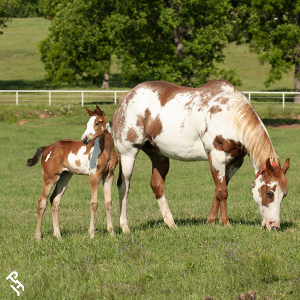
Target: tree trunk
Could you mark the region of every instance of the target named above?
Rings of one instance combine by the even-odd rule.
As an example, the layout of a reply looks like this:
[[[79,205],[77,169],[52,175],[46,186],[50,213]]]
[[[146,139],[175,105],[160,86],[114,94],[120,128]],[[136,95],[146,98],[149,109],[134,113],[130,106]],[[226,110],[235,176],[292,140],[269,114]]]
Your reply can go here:
[[[294,82],[295,92],[300,92],[300,78],[299,80],[300,74],[300,67],[299,60],[300,59],[296,60],[295,65]],[[294,97],[294,103],[300,103],[300,94],[296,94]]]
[[[109,74],[108,70],[105,70],[104,78],[103,80],[102,89],[109,89]]]

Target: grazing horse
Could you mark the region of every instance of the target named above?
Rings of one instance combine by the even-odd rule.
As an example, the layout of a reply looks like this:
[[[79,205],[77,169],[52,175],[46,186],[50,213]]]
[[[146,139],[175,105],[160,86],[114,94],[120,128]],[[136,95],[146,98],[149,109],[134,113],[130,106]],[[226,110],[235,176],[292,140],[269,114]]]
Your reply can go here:
[[[140,149],[148,155],[152,162],[152,176],[150,184],[158,202],[165,224],[170,227],[174,225],[174,221],[166,200],[164,191],[165,179],[169,169],[169,158],[184,161],[208,161],[216,188],[212,207],[208,219],[208,223],[215,223],[220,206],[220,220],[222,224],[230,226],[227,214],[227,199],[228,195],[227,186],[230,179],[243,164],[244,156],[248,155],[255,171],[256,177],[252,187],[253,198],[258,205],[263,219],[262,226],[266,225],[268,229],[280,227],[280,204],[283,198],[287,193],[287,181],[285,174],[289,166],[289,158],[285,163],[282,169],[265,127],[245,96],[227,81],[222,80],[210,82],[199,88],[182,87],[171,83],[160,81],[150,81],[139,84],[122,98],[113,116],[113,135],[120,162],[120,171],[118,181],[120,208],[120,226],[124,232],[129,232],[126,210],[129,185],[136,157]]]
[[[103,111],[97,106],[94,112],[87,109],[86,110],[91,118],[87,124],[87,128],[81,138],[82,142],[69,140],[61,140],[49,146],[39,148],[36,152],[33,158],[27,160],[27,166],[31,167],[37,163],[42,154],[43,189],[38,201],[38,220],[35,238],[40,240],[41,236],[41,230],[42,218],[46,208],[47,200],[52,189],[56,183],[56,185],[50,199],[52,210],[54,234],[57,238],[61,237],[58,218],[58,210],[61,199],[66,189],[68,183],[73,174],[82,175],[89,175],[90,179],[91,197],[90,209],[91,211],[91,216],[89,232],[91,238],[94,238],[94,219],[98,204],[98,188],[100,180],[103,179],[103,188],[107,219],[107,230],[113,235],[113,229],[111,215],[111,207],[112,203],[111,196],[111,190],[114,178],[114,171],[118,161],[118,156],[114,148],[114,144],[109,123]]]

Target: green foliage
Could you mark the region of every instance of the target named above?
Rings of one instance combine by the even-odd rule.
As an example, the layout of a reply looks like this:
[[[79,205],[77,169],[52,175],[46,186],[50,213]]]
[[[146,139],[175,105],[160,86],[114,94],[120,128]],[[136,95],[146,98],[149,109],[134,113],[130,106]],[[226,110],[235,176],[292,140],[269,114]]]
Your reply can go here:
[[[6,23],[12,19],[10,19],[12,16],[14,7],[18,6],[16,0],[1,0],[0,3],[0,35],[3,34],[3,31],[1,31],[1,28],[5,28],[7,26]]]
[[[92,82],[94,84],[100,85],[103,79],[105,70],[110,68],[112,48],[107,38],[102,29],[102,23],[111,10],[109,1],[102,1],[98,3],[91,1],[75,0],[59,10],[52,21],[48,37],[41,42],[39,47],[46,71],[46,79],[56,83],[65,82],[69,84],[78,83],[81,79]]]
[[[136,73],[140,76],[141,80],[162,80],[195,87],[206,83],[209,79],[216,78],[230,79],[235,85],[240,85],[241,81],[236,78],[234,70],[226,70],[218,68],[216,64],[224,61],[223,50],[227,43],[228,34],[231,30],[230,13],[231,6],[227,0],[219,1],[192,1],[188,0],[180,1],[168,1],[158,0],[154,1],[117,1],[116,8],[112,14],[107,20],[107,26],[108,34],[115,45],[115,52],[122,62],[122,74],[126,80]]]
[[[300,0],[293,1],[287,0],[281,1],[274,1],[252,0],[252,12],[249,29],[252,38],[250,46],[252,50],[259,54],[259,59],[262,64],[269,63],[271,67],[269,74],[265,83],[266,87],[282,78],[282,72],[286,73],[291,70],[294,65],[299,61],[300,52],[299,48],[300,32],[300,20],[299,16],[300,12]],[[298,71],[295,76],[299,76]]]

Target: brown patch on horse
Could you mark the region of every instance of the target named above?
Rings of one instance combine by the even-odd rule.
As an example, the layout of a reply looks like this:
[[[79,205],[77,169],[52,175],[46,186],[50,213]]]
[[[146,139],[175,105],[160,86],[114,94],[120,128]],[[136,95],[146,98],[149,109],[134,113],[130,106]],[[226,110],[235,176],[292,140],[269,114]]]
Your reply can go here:
[[[271,188],[266,184],[264,185],[262,185],[259,189],[259,194],[262,199],[262,206],[268,207],[270,203],[272,203],[274,200],[274,194],[276,187],[276,185],[275,185]]]
[[[136,124],[137,127],[143,127],[144,125],[144,117],[141,115],[136,116],[138,117]]]
[[[127,135],[126,140],[133,143],[137,140],[138,136],[138,135],[134,128],[130,128],[127,133]]]
[[[245,147],[239,142],[235,142],[234,140],[228,139],[224,139],[222,135],[217,135],[219,136],[216,136],[213,142],[213,144],[216,150],[221,151],[223,151],[230,154],[233,158],[243,158],[247,153]]]
[[[163,129],[161,120],[160,119],[160,115],[158,115],[154,118],[153,118],[149,109],[147,108],[145,112],[145,130],[148,136],[154,139],[159,135],[160,135]]]
[[[208,111],[210,113],[210,117],[211,119],[212,115],[222,111],[223,110],[219,107],[221,106],[214,105],[216,106],[212,106]]]
[[[198,90],[194,88],[180,86],[175,84],[163,81],[149,81],[144,83],[143,82],[143,86],[150,89],[158,94],[159,100],[162,107],[164,106],[178,94],[182,93],[186,93],[188,92],[192,94],[193,94]],[[137,86],[138,89],[141,86]]]
[[[75,162],[76,166],[80,167],[81,165],[81,164],[80,160],[75,160]]]
[[[270,162],[270,159],[268,159],[266,163],[266,170],[265,170],[260,174],[261,178],[261,180],[265,182],[266,184],[270,184],[271,182],[275,182],[277,181],[280,187],[285,194],[287,191],[287,179],[285,175],[286,169],[285,168],[286,162],[283,168],[281,168],[279,164],[279,166],[272,166]]]

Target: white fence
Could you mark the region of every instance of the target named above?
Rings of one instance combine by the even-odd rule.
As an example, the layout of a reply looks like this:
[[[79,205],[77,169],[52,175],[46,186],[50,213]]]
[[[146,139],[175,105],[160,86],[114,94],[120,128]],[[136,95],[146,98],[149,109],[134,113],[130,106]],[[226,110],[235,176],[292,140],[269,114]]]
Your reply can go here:
[[[101,97],[106,99],[111,98],[116,105],[117,103],[117,97],[121,94],[128,92],[119,90],[118,91],[88,90],[83,91],[77,90],[0,90],[0,102],[15,102],[18,106],[20,99],[20,95],[30,94],[38,93],[42,98],[41,94],[43,94],[44,99],[40,100],[31,100],[35,97],[31,98],[22,99],[21,101],[27,101],[25,102],[36,101],[48,101],[50,107],[55,93],[56,94],[60,94],[60,97],[67,97],[69,101],[73,96],[70,94],[79,94],[76,101],[81,100],[82,107],[86,98],[92,98],[91,94],[96,94],[93,99],[96,101],[101,101]],[[290,96],[297,94],[300,94],[300,92],[266,92],[250,91],[246,91],[242,93],[249,97],[248,98],[251,103],[251,99],[260,98],[260,99],[267,98],[282,99],[282,104],[283,110],[285,107],[286,99]],[[258,101],[261,103],[281,103],[279,102],[270,102]],[[11,94],[9,98],[5,98],[6,94]],[[12,94],[15,94],[15,98],[13,99]],[[62,96],[62,94],[67,94],[67,96]],[[63,100],[56,100],[54,101],[65,101]],[[100,94],[104,94],[104,96],[100,96]],[[267,95],[265,96],[259,96],[261,95]],[[288,98],[293,98],[292,96]]]
[[[32,100],[34,97],[30,99],[30,98],[27,97],[27,99],[21,101],[48,101],[50,107],[52,102],[53,94],[65,94],[69,95],[69,99],[70,98],[70,94],[79,94],[79,96],[81,100],[81,105],[83,106],[84,105],[85,95],[90,94],[105,94],[107,95],[102,96],[98,96],[96,95],[96,100],[94,96],[94,100],[99,101],[100,98],[109,98],[113,97],[114,104],[117,104],[117,95],[121,93],[122,94],[123,94],[129,91],[112,91],[86,90],[82,91],[72,90],[0,90],[0,96],[0,102],[12,102],[11,98],[1,99],[4,97],[1,94],[6,94],[4,93],[10,94],[14,93],[15,95],[15,101],[16,105],[19,105],[20,98],[20,94],[28,94],[33,93],[31,94],[38,93],[39,95],[43,94],[47,95],[47,100],[44,99],[40,100]],[[110,94],[109,97],[107,94]],[[64,100],[59,100],[62,101]]]

